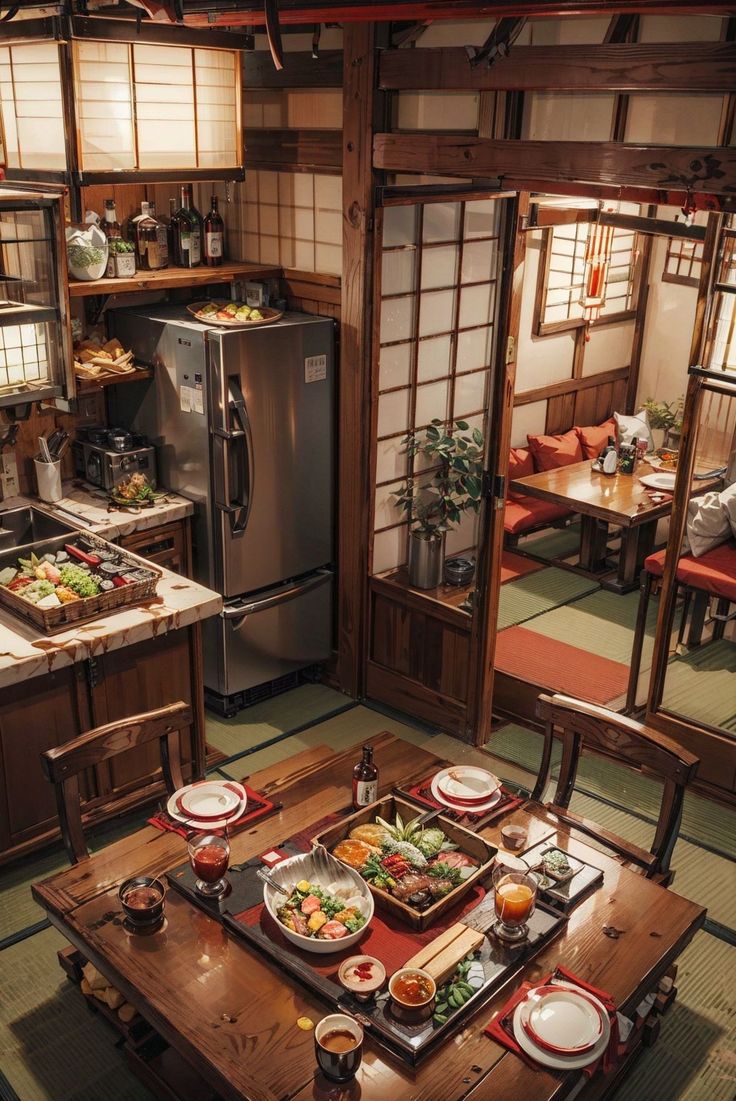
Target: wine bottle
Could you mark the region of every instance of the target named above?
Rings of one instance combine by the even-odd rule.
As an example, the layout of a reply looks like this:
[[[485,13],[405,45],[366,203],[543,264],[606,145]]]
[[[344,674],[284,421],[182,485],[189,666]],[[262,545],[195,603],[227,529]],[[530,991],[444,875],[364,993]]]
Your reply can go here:
[[[181,190],[181,206],[172,219],[172,236],[174,248],[174,261],[178,266],[190,268],[197,266],[201,263],[201,247],[202,225],[200,215],[192,203],[191,185],[182,185]]]
[[[121,228],[117,219],[116,208],[116,204],[114,198],[105,200],[104,220],[101,227],[105,235],[109,239],[121,237]]]
[[[362,750],[362,757],[355,765],[353,771],[353,805],[356,810],[376,801],[378,794],[378,769],[373,760],[373,746],[365,745]]]
[[[158,255],[158,268],[162,269],[167,267],[169,262],[168,247],[168,238],[167,227],[164,221],[156,214],[155,204],[152,200],[149,204],[149,214],[156,227],[156,236]]]
[[[204,263],[208,266],[219,266],[223,263],[224,253],[224,222],[218,210],[218,199],[214,193],[211,197],[211,208],[204,221]]]

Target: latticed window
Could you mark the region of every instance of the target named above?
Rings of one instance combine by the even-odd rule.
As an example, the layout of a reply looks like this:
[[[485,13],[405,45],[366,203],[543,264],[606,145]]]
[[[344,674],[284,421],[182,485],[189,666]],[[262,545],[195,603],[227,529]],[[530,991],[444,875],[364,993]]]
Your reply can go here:
[[[663,266],[662,281],[688,286],[697,287],[699,283],[703,252],[703,243],[677,238],[668,238],[667,249]]]

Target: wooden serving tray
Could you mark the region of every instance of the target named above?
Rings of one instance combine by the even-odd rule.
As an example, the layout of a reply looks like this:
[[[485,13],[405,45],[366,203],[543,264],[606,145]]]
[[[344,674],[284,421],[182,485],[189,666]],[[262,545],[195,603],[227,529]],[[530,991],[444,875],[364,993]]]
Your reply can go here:
[[[132,570],[144,570],[150,575],[148,579],[131,583],[91,597],[81,598],[56,608],[43,609],[17,595],[4,586],[0,585],[0,604],[6,607],[17,616],[39,628],[47,635],[61,631],[72,625],[88,622],[119,608],[138,604],[155,596],[157,584],[162,575],[158,568],[147,562],[143,562],[129,553],[101,538],[85,531],[84,536],[85,544],[107,550],[114,550],[118,558]],[[0,569],[16,565],[19,557],[29,558],[32,552],[40,559],[44,554],[62,550],[65,544],[75,543],[82,533],[76,532],[5,551],[0,556]]]
[[[391,912],[417,930],[424,930],[451,908],[474,886],[490,875],[497,849],[482,838],[439,813],[431,824],[437,824],[450,841],[457,845],[460,850],[479,862],[479,867],[465,880],[450,892],[422,912],[368,883],[376,905]],[[398,811],[405,824],[423,812],[415,804],[397,795],[390,795],[366,807],[315,835],[312,839],[312,844],[321,844],[329,851],[356,826],[374,821],[377,815],[390,822]]]

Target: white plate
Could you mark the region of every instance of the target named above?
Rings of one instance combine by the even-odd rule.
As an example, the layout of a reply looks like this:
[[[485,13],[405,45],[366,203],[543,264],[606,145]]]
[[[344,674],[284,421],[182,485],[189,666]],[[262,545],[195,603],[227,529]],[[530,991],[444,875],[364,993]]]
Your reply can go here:
[[[474,766],[458,765],[443,770],[437,774],[437,781],[438,787],[445,797],[454,801],[469,803],[487,802],[500,784],[497,778],[487,770]]]
[[[229,814],[225,815],[220,819],[203,821],[199,819],[194,819],[181,813],[177,805],[177,798],[187,789],[180,789],[169,798],[166,809],[171,818],[176,821],[202,832],[209,830],[221,829],[229,823],[236,821],[244,814],[247,804],[247,795],[242,785],[232,780],[232,786],[240,789],[242,793],[241,799]]]
[[[457,812],[477,814],[490,810],[500,801],[501,795],[501,789],[498,787],[489,800],[483,803],[470,805],[455,803],[442,794],[437,783],[438,776],[436,775],[432,780],[430,789],[432,795],[435,800],[444,806]]]
[[[596,1044],[589,1050],[578,1055],[569,1056],[557,1055],[535,1044],[523,1027],[523,1014],[529,1011],[529,998],[517,1007],[512,1020],[512,1028],[514,1037],[524,1052],[536,1062],[553,1069],[565,1070],[580,1069],[594,1062],[606,1051],[610,1038],[610,1024],[607,1012],[604,1011],[602,1035]]]
[[[242,799],[242,795],[222,781],[208,781],[203,783],[195,783],[180,791],[177,801],[182,813],[189,813],[194,817],[212,819],[223,817],[229,817]]]
[[[659,473],[644,475],[638,479],[642,484],[650,488],[670,491],[675,488],[676,474],[673,472],[659,472]]]
[[[589,1051],[600,1038],[603,1030],[603,1016],[597,1005],[578,992],[566,989],[555,989],[539,996],[531,1006],[526,1021],[533,1040],[547,1047],[560,1049],[559,1054],[577,1054]]]

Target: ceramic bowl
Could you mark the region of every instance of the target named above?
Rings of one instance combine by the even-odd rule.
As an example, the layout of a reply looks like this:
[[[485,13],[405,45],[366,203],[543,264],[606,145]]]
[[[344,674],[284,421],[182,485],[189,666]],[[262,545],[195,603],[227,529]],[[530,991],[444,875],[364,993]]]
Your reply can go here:
[[[142,875],[126,880],[119,889],[119,898],[126,917],[133,925],[146,926],[151,925],[159,921],[163,914],[165,903],[165,887],[161,880]],[[139,891],[143,895],[152,892],[156,894],[157,898],[144,905],[133,905],[128,901],[134,893]]]
[[[436,982],[428,972],[420,968],[408,967],[397,970],[391,977],[388,988],[391,1001],[391,1011],[398,1019],[409,1023],[427,1020],[433,1015],[436,1003]],[[425,1001],[417,1004],[403,1001],[395,992],[396,984],[401,977],[414,974],[421,976],[428,981],[431,988],[431,993]]]

